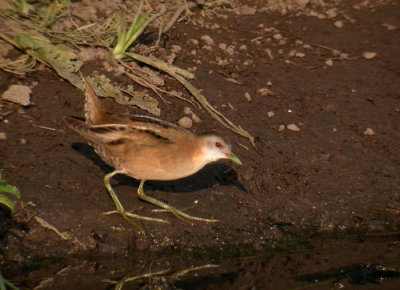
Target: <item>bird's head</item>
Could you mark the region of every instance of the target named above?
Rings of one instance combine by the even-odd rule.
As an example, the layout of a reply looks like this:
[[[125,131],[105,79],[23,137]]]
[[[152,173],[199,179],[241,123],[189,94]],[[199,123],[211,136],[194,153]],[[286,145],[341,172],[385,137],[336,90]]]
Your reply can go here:
[[[203,155],[207,163],[216,161],[220,159],[229,159],[237,164],[242,165],[242,164],[238,157],[231,151],[231,147],[230,143],[220,136],[213,134],[206,134],[201,136],[201,138],[203,145]]]

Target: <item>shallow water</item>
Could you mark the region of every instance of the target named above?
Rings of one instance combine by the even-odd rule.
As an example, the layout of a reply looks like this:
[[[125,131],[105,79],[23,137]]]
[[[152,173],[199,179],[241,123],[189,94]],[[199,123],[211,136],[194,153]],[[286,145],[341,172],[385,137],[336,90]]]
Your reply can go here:
[[[151,251],[135,252],[123,257],[114,256],[76,257],[59,257],[37,260],[29,264],[8,264],[3,275],[22,289],[108,289],[116,287],[127,289],[287,289],[328,289],[345,287],[349,289],[396,289],[400,283],[400,254],[399,233],[336,235],[319,235],[296,241],[293,237],[278,241],[271,241],[262,249],[255,249],[251,245],[232,246],[226,245],[216,248],[167,249],[162,251]]]

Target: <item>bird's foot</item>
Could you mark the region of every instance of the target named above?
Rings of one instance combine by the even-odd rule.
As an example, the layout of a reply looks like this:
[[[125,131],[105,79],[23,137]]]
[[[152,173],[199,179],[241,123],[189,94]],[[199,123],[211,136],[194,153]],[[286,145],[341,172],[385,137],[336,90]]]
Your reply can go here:
[[[190,215],[184,212],[184,211],[192,208],[194,207],[185,208],[187,209],[180,210],[174,207],[160,201],[159,207],[160,206],[161,208],[161,204],[163,204],[162,208],[160,209],[153,209],[152,212],[157,213],[169,212],[171,213],[181,220],[191,225],[194,225],[189,220],[199,221],[211,223],[220,222],[219,220],[215,219],[208,219]]]

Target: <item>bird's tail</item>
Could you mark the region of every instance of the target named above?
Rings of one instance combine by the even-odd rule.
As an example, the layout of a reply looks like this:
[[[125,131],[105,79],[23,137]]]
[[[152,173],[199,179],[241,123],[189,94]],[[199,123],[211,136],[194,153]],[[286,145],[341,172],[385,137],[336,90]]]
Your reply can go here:
[[[85,89],[85,104],[84,108],[85,112],[86,123],[91,124],[101,124],[105,123],[104,117],[107,115],[105,108],[104,108],[99,99],[96,95],[93,88],[83,75],[80,71],[80,73],[81,77],[83,81]]]

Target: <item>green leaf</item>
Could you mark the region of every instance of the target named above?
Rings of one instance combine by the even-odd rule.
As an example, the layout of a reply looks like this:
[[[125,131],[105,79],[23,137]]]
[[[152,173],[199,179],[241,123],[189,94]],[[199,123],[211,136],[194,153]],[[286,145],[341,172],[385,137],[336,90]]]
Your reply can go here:
[[[33,34],[19,33],[16,38],[15,41],[18,46],[28,54],[32,56],[48,66],[53,68],[59,76],[69,81],[74,85],[78,87],[82,84],[81,80],[74,73],[80,70],[83,63],[77,59],[75,52],[67,46],[61,44],[55,45],[51,44],[50,40],[41,35]]]
[[[6,206],[12,211],[14,211],[14,208],[15,202],[11,201],[9,198],[4,195],[0,194],[0,204],[2,204]]]
[[[18,198],[20,198],[20,193],[19,189],[15,186],[3,183],[0,183],[0,192],[5,192],[13,195],[17,197]]]

